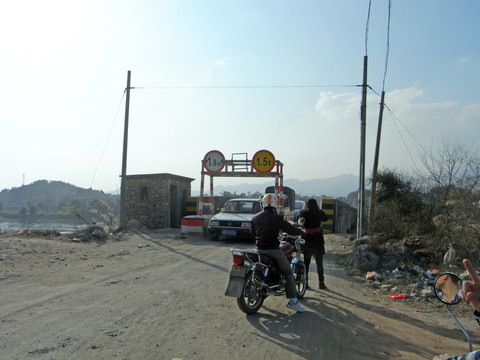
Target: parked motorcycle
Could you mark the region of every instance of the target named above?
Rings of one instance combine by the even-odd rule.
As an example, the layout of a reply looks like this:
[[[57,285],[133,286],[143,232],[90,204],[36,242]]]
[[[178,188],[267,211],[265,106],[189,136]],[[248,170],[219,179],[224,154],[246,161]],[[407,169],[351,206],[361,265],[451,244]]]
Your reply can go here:
[[[450,309],[451,305],[459,304],[462,300],[461,292],[462,288],[462,281],[460,277],[453,273],[445,272],[446,273],[439,274],[435,280],[434,285],[434,289],[436,297],[442,302],[446,304],[446,308],[448,312],[453,319],[460,328],[466,337],[469,345],[469,351],[472,352],[472,344],[471,337]]]
[[[266,297],[270,295],[279,296],[285,295],[285,287],[286,283],[285,276],[279,269],[274,259],[266,255],[260,255],[254,250],[231,249],[233,261],[229,282],[226,290],[225,295],[237,298],[237,303],[241,311],[247,314],[253,314],[259,311]],[[290,263],[295,279],[298,300],[303,298],[307,288],[306,279],[306,270],[305,265],[301,257],[301,251],[304,244],[304,240],[295,236],[289,235],[282,232],[279,236],[281,241],[280,248],[285,254]]]

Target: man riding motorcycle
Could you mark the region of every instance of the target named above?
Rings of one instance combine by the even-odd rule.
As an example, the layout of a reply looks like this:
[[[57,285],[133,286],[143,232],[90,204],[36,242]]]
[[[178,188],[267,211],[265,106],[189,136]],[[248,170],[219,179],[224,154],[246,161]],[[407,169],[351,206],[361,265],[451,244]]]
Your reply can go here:
[[[274,258],[281,271],[285,274],[286,284],[286,297],[290,300],[285,306],[298,312],[303,312],[305,311],[298,301],[294,275],[285,254],[279,248],[280,242],[278,238],[280,230],[291,235],[300,235],[304,234],[303,230],[297,228],[292,225],[281,216],[276,213],[276,207],[278,203],[278,197],[274,194],[265,194],[262,199],[263,211],[256,214],[251,221],[251,233],[255,240],[257,251],[260,255],[267,255]]]

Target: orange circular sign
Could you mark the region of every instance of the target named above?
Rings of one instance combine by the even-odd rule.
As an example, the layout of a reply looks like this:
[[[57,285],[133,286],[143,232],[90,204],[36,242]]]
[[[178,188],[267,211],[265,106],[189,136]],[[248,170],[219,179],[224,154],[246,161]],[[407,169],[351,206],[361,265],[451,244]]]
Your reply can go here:
[[[275,158],[273,154],[269,151],[267,150],[261,150],[256,152],[252,159],[252,166],[256,171],[264,173],[269,172],[274,168],[275,164]]]

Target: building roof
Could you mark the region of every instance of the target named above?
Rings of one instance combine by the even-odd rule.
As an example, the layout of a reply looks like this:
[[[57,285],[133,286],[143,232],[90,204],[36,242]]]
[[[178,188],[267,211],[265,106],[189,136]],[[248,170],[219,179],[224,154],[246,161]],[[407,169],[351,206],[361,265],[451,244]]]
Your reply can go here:
[[[144,174],[128,175],[125,177],[130,178],[135,178],[140,179],[149,178],[156,179],[154,178],[161,179],[174,179],[180,181],[187,181],[191,182],[195,180],[194,178],[191,178],[173,174],[167,173],[158,173],[154,174]]]

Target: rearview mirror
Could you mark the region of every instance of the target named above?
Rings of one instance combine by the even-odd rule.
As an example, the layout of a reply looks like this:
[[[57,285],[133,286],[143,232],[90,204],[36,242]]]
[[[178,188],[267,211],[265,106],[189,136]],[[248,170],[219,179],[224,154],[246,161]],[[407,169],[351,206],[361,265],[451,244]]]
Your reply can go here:
[[[458,304],[462,299],[461,290],[462,292],[462,280],[455,274],[446,272],[437,276],[434,283],[434,288],[435,294],[439,300],[448,305]]]

